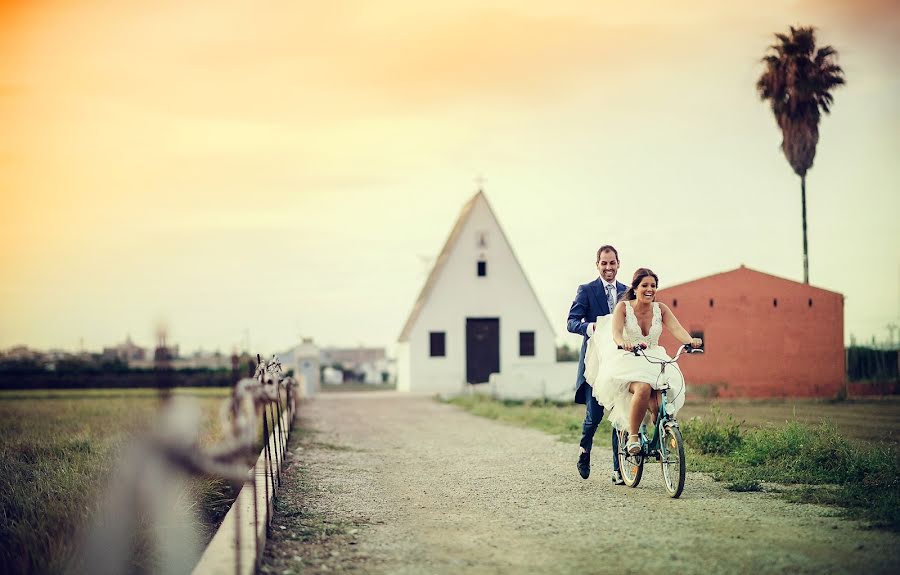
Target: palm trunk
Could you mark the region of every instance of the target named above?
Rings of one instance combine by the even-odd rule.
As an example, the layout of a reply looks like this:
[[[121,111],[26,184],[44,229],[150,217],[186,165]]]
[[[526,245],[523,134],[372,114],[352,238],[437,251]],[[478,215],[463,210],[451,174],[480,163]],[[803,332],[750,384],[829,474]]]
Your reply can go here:
[[[804,284],[809,284],[808,259],[807,232],[806,204],[805,183],[805,174],[801,176],[801,191],[802,213],[803,246],[803,258],[804,280]]]

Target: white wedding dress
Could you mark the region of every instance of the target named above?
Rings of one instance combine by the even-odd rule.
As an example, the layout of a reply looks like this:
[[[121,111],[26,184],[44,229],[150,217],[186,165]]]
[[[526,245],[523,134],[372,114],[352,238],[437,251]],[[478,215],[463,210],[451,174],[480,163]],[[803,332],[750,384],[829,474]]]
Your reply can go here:
[[[630,382],[644,382],[659,390],[663,383],[660,377],[660,365],[648,362],[645,358],[617,348],[611,333],[612,315],[597,317],[594,333],[589,341],[585,357],[585,379],[591,384],[594,397],[604,406],[607,418],[616,428],[628,430],[629,424],[632,395],[628,388]],[[671,359],[664,348],[658,344],[663,329],[661,308],[658,303],[653,302],[651,327],[647,336],[642,333],[630,301],[625,301],[625,322],[623,330],[624,339],[634,344],[643,343],[648,347],[643,352],[651,359]],[[685,381],[680,371],[675,364],[667,366],[664,377],[669,387],[666,406],[667,412],[674,415],[683,406],[685,399]]]

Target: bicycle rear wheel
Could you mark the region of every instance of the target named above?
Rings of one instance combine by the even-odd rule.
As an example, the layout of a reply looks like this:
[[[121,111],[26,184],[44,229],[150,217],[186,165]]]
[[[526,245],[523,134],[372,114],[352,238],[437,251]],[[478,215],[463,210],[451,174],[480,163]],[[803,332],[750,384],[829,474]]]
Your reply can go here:
[[[641,479],[643,471],[644,458],[642,454],[633,455],[629,454],[624,450],[628,440],[628,431],[619,430],[619,450],[618,457],[620,472],[623,480],[628,487],[637,487]]]
[[[670,497],[677,498],[681,495],[685,482],[686,469],[683,439],[679,427],[663,425],[663,435],[661,443],[660,458],[665,489]]]

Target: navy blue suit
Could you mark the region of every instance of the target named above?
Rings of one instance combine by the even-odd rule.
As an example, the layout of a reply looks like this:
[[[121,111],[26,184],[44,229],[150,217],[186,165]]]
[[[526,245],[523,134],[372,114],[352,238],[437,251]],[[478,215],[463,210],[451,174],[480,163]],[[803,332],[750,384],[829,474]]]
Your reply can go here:
[[[583,426],[583,435],[580,444],[587,452],[591,450],[594,435],[603,415],[603,406],[599,405],[593,396],[590,384],[586,382],[584,375],[585,368],[584,359],[588,341],[587,332],[588,324],[594,322],[598,316],[604,316],[610,313],[603,281],[599,278],[591,282],[579,286],[570,310],[567,322],[567,331],[584,336],[580,351],[575,391],[575,403],[586,404],[586,414]],[[613,432],[613,468],[618,470],[618,461],[616,456],[618,440]],[[616,281],[617,299],[627,290],[627,286]]]

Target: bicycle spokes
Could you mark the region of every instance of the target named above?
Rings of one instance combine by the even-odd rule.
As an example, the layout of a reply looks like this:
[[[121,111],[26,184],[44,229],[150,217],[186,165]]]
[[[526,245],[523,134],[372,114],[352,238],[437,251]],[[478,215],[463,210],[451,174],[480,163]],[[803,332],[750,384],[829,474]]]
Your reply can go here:
[[[665,487],[670,497],[676,498],[680,496],[684,486],[686,470],[684,458],[684,444],[679,428],[674,425],[661,427],[661,431],[664,435],[661,442],[664,447],[661,451],[660,459]]]

